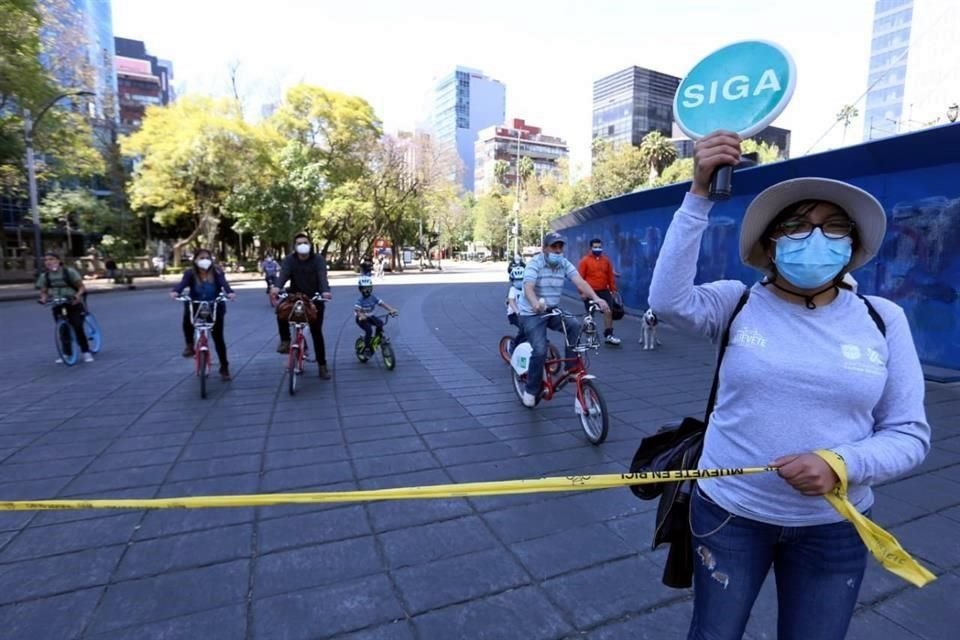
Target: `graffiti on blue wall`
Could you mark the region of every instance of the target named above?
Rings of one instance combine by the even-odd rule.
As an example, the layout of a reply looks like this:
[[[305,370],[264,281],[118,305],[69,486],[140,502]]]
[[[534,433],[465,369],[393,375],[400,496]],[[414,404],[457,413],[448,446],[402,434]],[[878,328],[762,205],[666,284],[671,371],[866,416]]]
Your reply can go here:
[[[729,278],[754,283],[760,275],[739,262],[738,237],[742,215],[751,199],[765,187],[796,176],[821,176],[845,180],[872,192],[887,210],[888,230],[878,258],[854,273],[862,292],[887,297],[905,309],[923,363],[960,370],[960,158],[950,150],[960,146],[960,123],[747,170],[735,176],[735,197],[714,207],[702,242],[697,283]],[[645,310],[652,273],[666,229],[688,186],[684,184],[631,194],[594,204],[558,220],[554,225],[568,237],[567,255],[574,261],[587,252],[590,239],[600,237],[620,277],[618,282],[627,306]]]

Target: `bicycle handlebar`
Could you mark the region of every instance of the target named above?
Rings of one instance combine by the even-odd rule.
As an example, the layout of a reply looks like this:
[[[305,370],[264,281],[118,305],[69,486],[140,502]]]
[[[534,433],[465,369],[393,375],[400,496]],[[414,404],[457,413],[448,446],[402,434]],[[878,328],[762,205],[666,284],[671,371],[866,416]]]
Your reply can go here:
[[[321,302],[325,303],[329,301],[322,297],[322,293],[316,293],[309,299],[314,302]],[[277,292],[276,296],[278,300],[282,300],[288,297],[291,294],[285,291],[282,291],[278,293]]]
[[[175,298],[175,301],[186,302],[212,302],[216,303],[229,301],[229,298],[227,294],[221,292],[213,301],[195,301],[188,295],[181,295]]]

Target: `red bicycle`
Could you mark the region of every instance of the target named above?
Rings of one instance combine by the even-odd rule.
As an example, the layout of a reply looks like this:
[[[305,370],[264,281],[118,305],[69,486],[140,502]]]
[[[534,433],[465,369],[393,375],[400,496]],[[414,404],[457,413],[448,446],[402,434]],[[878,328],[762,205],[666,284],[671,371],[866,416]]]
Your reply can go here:
[[[194,328],[194,351],[195,373],[199,378],[200,384],[201,398],[207,398],[207,380],[212,366],[210,354],[210,333],[216,321],[218,303],[228,301],[227,295],[221,292],[213,302],[203,301],[194,303],[191,297],[187,295],[178,296],[175,300],[191,304],[191,322]]]
[[[327,301],[318,293],[308,301],[304,295],[294,301],[289,318],[289,322],[291,330],[291,339],[287,366],[284,373],[288,376],[288,389],[291,396],[295,395],[297,387],[298,378],[304,373],[304,362],[307,361],[308,347],[306,339],[306,332],[310,326],[307,317],[307,306],[308,302],[323,303]],[[279,293],[277,297],[278,302],[288,297],[289,293]]]
[[[596,376],[589,374],[588,351],[598,350],[600,345],[593,316],[599,307],[592,303],[589,309],[581,318],[581,332],[575,344],[570,344],[564,319],[577,317],[558,308],[549,309],[545,316],[560,316],[565,345],[576,353],[573,358],[562,358],[555,348],[551,353],[549,347],[544,366],[543,386],[537,400],[551,400],[563,387],[572,382],[576,385],[574,408],[586,436],[592,444],[599,445],[607,438],[609,426],[609,417],[604,399],[595,385]],[[526,384],[529,359],[520,357],[512,366],[512,374],[515,392],[521,400]]]

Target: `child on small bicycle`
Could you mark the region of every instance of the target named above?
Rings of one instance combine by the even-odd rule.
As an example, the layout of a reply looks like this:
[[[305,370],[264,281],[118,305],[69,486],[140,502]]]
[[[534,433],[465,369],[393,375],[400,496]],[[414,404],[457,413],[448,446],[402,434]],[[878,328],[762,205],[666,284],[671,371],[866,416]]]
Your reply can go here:
[[[374,328],[377,336],[382,335],[384,325],[382,320],[374,315],[377,306],[384,307],[393,318],[399,314],[397,310],[373,294],[373,279],[369,276],[365,275],[360,277],[358,284],[360,295],[354,306],[355,320],[357,324],[364,332],[365,354],[368,356],[372,355],[371,342]]]
[[[522,263],[514,263],[510,270],[510,277],[511,285],[508,291],[505,302],[508,322],[517,328],[517,334],[510,347],[511,354],[514,347],[524,341],[524,332],[519,320],[519,300],[523,294],[523,279],[525,268]]]

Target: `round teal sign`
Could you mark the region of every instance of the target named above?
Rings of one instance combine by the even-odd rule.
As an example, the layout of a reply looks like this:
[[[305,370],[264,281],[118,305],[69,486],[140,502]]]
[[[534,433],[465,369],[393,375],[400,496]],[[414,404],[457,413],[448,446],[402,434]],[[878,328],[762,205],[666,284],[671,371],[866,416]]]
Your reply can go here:
[[[674,99],[674,119],[681,130],[692,139],[699,139],[712,132],[721,129],[735,132],[744,138],[754,135],[770,124],[786,107],[793,93],[796,82],[796,69],[792,57],[781,46],[765,41],[743,41],[726,46],[712,53],[699,62],[681,82]]]

